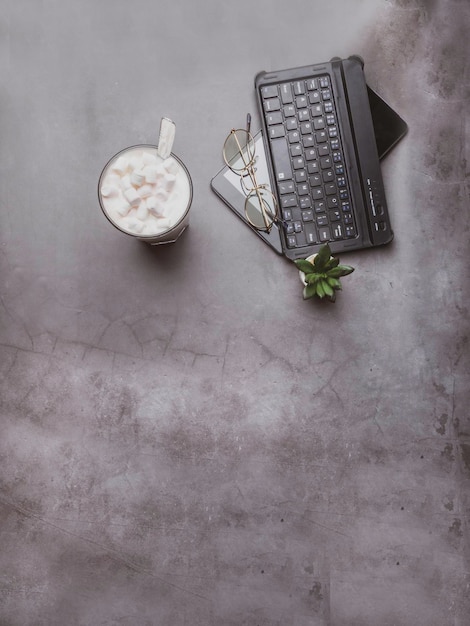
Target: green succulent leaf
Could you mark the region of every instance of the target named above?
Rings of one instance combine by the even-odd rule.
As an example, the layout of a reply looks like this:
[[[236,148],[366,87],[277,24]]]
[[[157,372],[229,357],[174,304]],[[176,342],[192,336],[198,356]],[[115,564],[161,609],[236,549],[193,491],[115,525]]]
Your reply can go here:
[[[333,289],[340,290],[342,289],[341,283],[339,279],[334,278],[330,276],[328,276],[326,280],[327,280],[328,283]]]
[[[354,270],[355,269],[350,266],[344,265],[338,265],[338,266],[334,268],[329,271],[328,275],[333,278],[339,278],[343,276],[345,276],[353,272]]]
[[[314,285],[309,285],[309,284],[304,287],[303,294],[303,298],[306,299],[312,298],[316,293],[316,286]]]
[[[323,281],[319,281],[312,287],[315,287],[316,291],[316,293],[320,298],[324,298],[326,294],[325,293],[323,286]]]
[[[319,275],[314,273],[310,273],[305,275],[305,281],[309,284],[313,285],[318,282],[319,278],[320,279]]]
[[[313,269],[313,264],[305,259],[298,259],[294,261],[294,262],[298,269],[306,274],[312,273],[314,268]]]
[[[317,255],[314,260],[314,265],[317,271],[322,271],[326,264],[329,260],[331,256],[331,250],[328,244],[324,244],[320,249]]]
[[[340,259],[336,257],[331,257],[326,264],[325,269],[328,271],[338,266],[340,261]]]
[[[321,282],[324,292],[326,296],[331,297],[333,296],[334,292],[333,288],[331,287],[327,280],[323,279]]]

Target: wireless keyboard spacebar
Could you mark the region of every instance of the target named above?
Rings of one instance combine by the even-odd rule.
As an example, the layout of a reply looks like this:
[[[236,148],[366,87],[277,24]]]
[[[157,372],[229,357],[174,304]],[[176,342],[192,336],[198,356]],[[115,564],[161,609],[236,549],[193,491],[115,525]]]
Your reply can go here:
[[[274,171],[276,177],[276,181],[279,182],[286,180],[292,179],[292,167],[286,139],[284,138],[274,139],[270,142]]]

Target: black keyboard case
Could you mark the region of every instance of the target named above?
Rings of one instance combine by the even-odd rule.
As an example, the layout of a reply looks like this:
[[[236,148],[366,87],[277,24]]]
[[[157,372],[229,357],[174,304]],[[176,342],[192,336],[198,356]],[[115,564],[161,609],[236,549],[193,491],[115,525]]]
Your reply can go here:
[[[272,188],[279,201],[272,164],[272,158],[261,94],[261,87],[309,78],[328,73],[335,102],[345,164],[348,177],[357,229],[355,238],[329,242],[332,252],[340,252],[377,246],[389,243],[393,238],[393,232],[391,228],[383,183],[362,60],[354,56],[347,59],[334,59],[325,63],[272,72],[260,72],[255,79],[256,94],[263,127],[263,136],[270,174]],[[284,234],[280,228],[284,253],[290,259],[303,258],[318,251],[322,243],[296,248],[287,248]]]

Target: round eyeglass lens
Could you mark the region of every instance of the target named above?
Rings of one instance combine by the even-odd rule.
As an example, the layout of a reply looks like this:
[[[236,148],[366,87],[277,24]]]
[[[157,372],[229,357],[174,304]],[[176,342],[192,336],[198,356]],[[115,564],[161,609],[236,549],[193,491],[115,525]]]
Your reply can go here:
[[[276,202],[272,193],[267,189],[259,186],[257,189],[252,191],[246,199],[245,208],[246,217],[252,226],[259,230],[269,231],[276,217]]]
[[[223,152],[224,160],[229,167],[236,172],[242,171],[249,167],[253,164],[255,155],[255,143],[251,134],[242,128],[237,130],[232,130],[230,134],[227,138],[224,145]]]

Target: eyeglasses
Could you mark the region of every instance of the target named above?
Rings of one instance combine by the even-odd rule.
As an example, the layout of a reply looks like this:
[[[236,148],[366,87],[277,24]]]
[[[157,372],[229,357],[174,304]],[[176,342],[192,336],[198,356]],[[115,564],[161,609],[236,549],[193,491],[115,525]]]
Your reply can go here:
[[[230,170],[239,176],[242,189],[246,197],[244,210],[247,220],[255,229],[269,233],[274,223],[279,221],[277,214],[277,203],[267,184],[258,184],[255,173],[256,167],[255,141],[250,132],[251,115],[247,114],[247,129],[232,129],[225,141],[223,148],[223,158]]]

